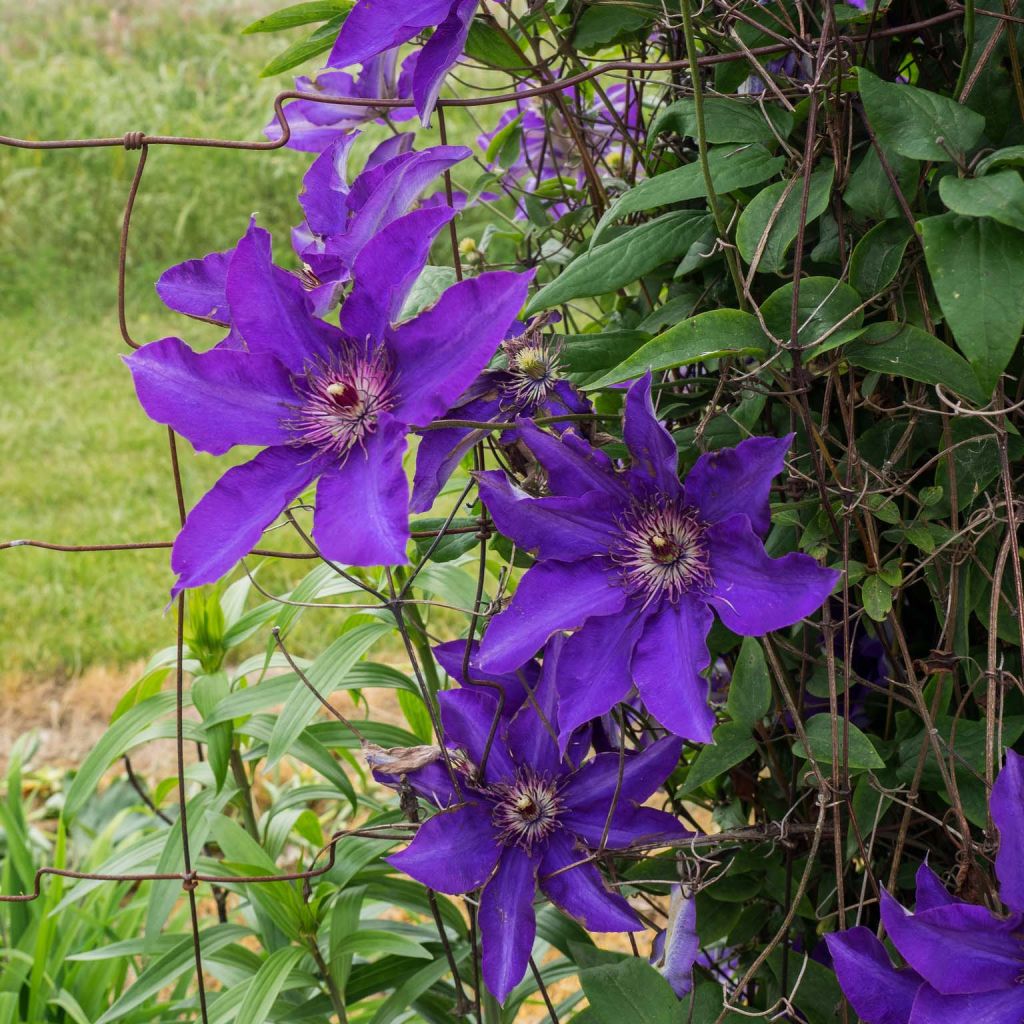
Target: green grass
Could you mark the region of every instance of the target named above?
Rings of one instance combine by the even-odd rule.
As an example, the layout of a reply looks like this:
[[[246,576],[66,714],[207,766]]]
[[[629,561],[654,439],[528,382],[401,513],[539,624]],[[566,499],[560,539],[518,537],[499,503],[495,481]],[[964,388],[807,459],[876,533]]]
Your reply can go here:
[[[115,303],[117,240],[122,207],[138,156],[119,148],[89,151],[31,152],[0,147],[0,353],[4,371],[0,393],[0,540],[28,537],[65,544],[172,538],[177,520],[164,431],[141,414],[120,356],[126,351],[118,333]],[[258,71],[291,37],[238,35],[242,26],[280,5],[273,0],[195,0],[185,3],[0,0],[4,30],[0,37],[0,124],[4,133],[36,139],[124,134],[125,130],[260,139],[275,93],[291,79],[260,80]],[[22,548],[0,552],[0,674],[73,672],[91,664],[117,665],[144,656],[173,639],[173,620],[163,614],[170,579],[166,551],[69,554]],[[151,285],[165,266],[234,243],[254,210],[276,236],[278,256],[288,258],[287,228],[301,217],[295,198],[309,156],[286,151],[255,153],[162,147],[151,151],[133,221],[128,273],[128,329],[141,342],[177,332],[199,345],[215,341],[217,333],[166,312]],[[195,501],[225,464],[193,454],[181,444],[188,502]],[[424,133],[421,144],[438,141]]]

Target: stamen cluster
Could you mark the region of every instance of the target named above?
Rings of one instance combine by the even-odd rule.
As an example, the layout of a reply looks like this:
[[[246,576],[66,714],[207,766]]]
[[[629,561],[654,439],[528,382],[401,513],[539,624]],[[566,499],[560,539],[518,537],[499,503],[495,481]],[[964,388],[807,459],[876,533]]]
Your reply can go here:
[[[530,852],[534,844],[550,835],[558,826],[558,815],[562,808],[556,784],[552,779],[535,773],[529,769],[521,768],[518,772],[515,781],[491,787],[496,799],[491,820],[499,831],[498,840],[507,845],[517,845]]]

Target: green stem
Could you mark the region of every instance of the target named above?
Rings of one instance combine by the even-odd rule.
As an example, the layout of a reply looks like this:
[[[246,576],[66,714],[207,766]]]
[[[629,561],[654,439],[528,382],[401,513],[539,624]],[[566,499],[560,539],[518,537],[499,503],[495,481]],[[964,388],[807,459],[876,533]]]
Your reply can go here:
[[[239,790],[238,803],[242,813],[244,824],[246,829],[254,839],[259,840],[259,830],[252,799],[251,785],[239,749],[232,749],[230,756],[230,765],[234,780]]]
[[[689,69],[694,93],[694,103],[699,159],[709,204],[715,223],[718,236],[724,242],[727,236],[728,226],[718,197],[714,187],[709,165],[702,90],[690,0],[680,0]],[[740,309],[746,309],[746,301],[735,250],[727,246],[723,252],[735,288]]]
[[[330,999],[336,1015],[340,1024],[349,1024],[343,996],[336,983],[314,937],[310,937],[309,942],[310,951],[319,971],[327,986]]]
[[[963,92],[969,72],[973,54],[975,34],[975,5],[974,0],[964,0],[963,8],[964,12],[964,52],[960,70],[954,91],[955,96],[959,97]]]

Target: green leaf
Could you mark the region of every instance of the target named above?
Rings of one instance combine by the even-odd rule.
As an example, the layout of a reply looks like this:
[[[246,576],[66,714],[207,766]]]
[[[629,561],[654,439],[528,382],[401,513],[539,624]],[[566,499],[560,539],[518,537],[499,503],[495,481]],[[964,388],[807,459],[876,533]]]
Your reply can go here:
[[[713,731],[714,744],[704,746],[691,766],[681,792],[684,794],[692,792],[707,782],[720,776],[747,758],[756,748],[756,744],[751,734],[750,726],[742,722],[731,722],[718,725]]]
[[[707,142],[712,143],[775,143],[779,137],[786,138],[792,130],[795,119],[791,113],[777,106],[762,104],[755,100],[742,100],[725,97],[708,96],[704,100],[704,114]],[[657,115],[647,135],[652,140],[659,134],[670,131],[686,137],[697,138],[697,123],[694,98],[687,97],[673,103]]]
[[[577,22],[573,40],[575,48],[584,52],[592,52],[608,46],[627,41],[644,29],[656,16],[658,12],[652,5],[649,13],[639,9],[641,3],[632,8],[619,3],[590,3],[585,9]]]
[[[879,294],[890,284],[897,274],[905,251],[914,233],[904,221],[884,221],[874,227],[863,236],[854,248],[849,265],[849,282],[863,298],[867,299]]]
[[[447,959],[439,956],[435,961],[425,966],[410,976],[382,1002],[368,1024],[388,1024],[404,1012],[408,1006],[447,973],[449,969]],[[465,958],[468,948],[464,947],[456,951],[456,962]]]
[[[885,764],[870,740],[862,731],[851,723],[841,721],[837,724],[838,734],[838,748],[841,761],[843,756],[843,735],[848,729],[849,743],[848,765],[852,769],[857,770],[884,769]],[[821,764],[832,764],[832,734],[833,720],[827,712],[812,717],[806,722],[805,729],[811,752],[815,760]],[[808,758],[801,741],[794,743],[793,752],[797,757]]]
[[[695,161],[644,180],[615,199],[598,223],[590,242],[591,248],[614,221],[635,213],[645,212],[667,204],[687,201],[706,196],[706,187],[700,164]],[[746,146],[739,148],[729,146],[711,148],[708,155],[711,174],[716,191],[721,195],[762,182],[779,172],[785,163],[784,157],[772,157],[764,146]]]
[[[521,152],[522,140],[522,123],[524,115],[521,113],[494,134],[485,151],[485,158],[488,165],[496,162],[501,167],[507,167],[515,163]]]
[[[869,147],[849,178],[843,193],[843,200],[853,211],[870,220],[878,221],[904,217],[900,204],[874,147]],[[886,158],[901,191],[908,201],[912,201],[917,190],[918,162],[901,156],[896,153],[889,153]]]
[[[529,316],[573,299],[609,293],[645,275],[663,263],[684,254],[710,223],[709,215],[687,210],[666,214],[652,221],[628,230],[614,239],[583,253],[571,262],[555,280],[540,290],[528,304],[525,315]]]
[[[433,954],[420,943],[403,935],[397,933],[381,930],[362,929],[338,938],[337,942],[332,942],[333,955],[341,956],[351,954],[367,957],[380,954],[395,955],[410,958],[433,959]]]
[[[892,609],[892,587],[879,575],[868,575],[861,584],[862,598],[865,611],[872,620],[880,622],[885,621]]]
[[[601,378],[587,385],[588,390],[603,387],[641,376],[649,369],[653,371],[691,364],[725,356],[764,356],[768,349],[768,341],[754,316],[736,309],[722,308],[708,311],[685,320],[654,338]]]
[[[801,279],[797,307],[797,342],[805,347],[820,343],[820,350],[825,350],[847,341],[858,334],[863,320],[863,311],[858,310],[862,299],[849,285],[829,277],[809,277]],[[790,340],[792,302],[794,286],[791,281],[774,292],[762,303],[762,315],[770,331],[781,339]]]
[[[803,185],[802,180],[798,178],[790,182],[779,182],[768,186],[754,197],[741,214],[736,229],[736,244],[745,262],[752,266],[766,231],[768,235],[756,266],[761,272],[770,273],[783,270],[788,251],[797,235],[800,223]],[[813,222],[827,208],[835,170],[830,164],[826,169],[812,172],[807,209],[807,224]],[[781,199],[781,208],[776,209]]]
[[[1024,168],[1024,145],[1016,145],[997,150],[980,160],[974,168],[975,176],[982,176],[987,174],[990,169],[1001,167],[1011,167]]]
[[[641,959],[630,957],[618,963],[587,968],[579,972],[580,983],[600,1024],[679,1024],[684,1018],[681,1005],[669,984],[654,967]]]
[[[771,683],[764,655],[758,640],[753,637],[744,637],[729,685],[728,698],[726,708],[733,720],[752,728],[767,714],[771,706]]]
[[[65,818],[71,818],[79,811],[94,791],[109,766],[136,743],[140,734],[158,719],[172,711],[176,703],[176,693],[167,692],[157,694],[130,709],[113,722],[86,757],[67,792],[64,808]]]
[[[921,221],[925,256],[937,298],[958,345],[971,364],[985,392],[990,394],[1017,347],[1024,322],[1024,234],[987,218],[975,219],[945,214]]]
[[[487,66],[510,70],[524,67],[523,56],[509,41],[505,34],[485,19],[477,17],[471,23],[464,50],[469,57]]]
[[[197,677],[192,681],[191,692],[193,703],[204,721],[213,713],[216,707],[230,692],[230,685],[226,672],[219,671],[210,674]],[[207,756],[218,790],[223,786],[226,777],[232,743],[232,728],[229,722],[206,726],[207,746]]]
[[[623,361],[651,339],[650,334],[642,330],[624,330],[575,335],[553,335],[553,343],[561,345],[561,361],[567,372],[574,375],[591,375],[600,374]]]
[[[886,82],[861,66],[858,70],[860,94],[869,120],[882,146],[914,160],[951,161],[950,151],[960,154],[966,153],[978,142],[985,128],[985,117],[951,99],[914,86]],[[937,142],[941,137],[944,146]]]
[[[984,403],[985,396],[970,365],[949,346],[921,329],[908,324],[902,326],[894,322],[884,322],[870,325],[857,340],[847,345],[843,354],[851,364],[870,371],[901,377],[929,384],[941,384],[975,402]]]
[[[250,1024],[264,1024],[270,1013],[291,972],[306,953],[300,947],[286,946],[273,951],[261,965],[254,977],[247,982],[245,996],[237,1014],[237,1020]]]
[[[340,992],[344,994],[351,968],[353,956],[352,951],[346,951],[340,947],[346,937],[358,929],[361,909],[366,893],[366,886],[356,886],[343,889],[338,895],[330,911],[329,924],[329,950],[328,961],[330,973]]]
[[[337,16],[325,23],[308,37],[290,46],[266,65],[260,73],[260,77],[270,77],[289,70],[330,49],[334,43],[348,13]]]
[[[939,183],[939,193],[944,204],[954,213],[974,217],[989,217],[1009,227],[1024,231],[1024,183],[1019,172],[1014,170],[1006,170],[988,176],[965,179],[949,176],[943,177]]]
[[[397,321],[403,321],[411,319],[435,303],[446,289],[456,282],[457,277],[453,267],[426,265],[409,292]]]
[[[242,34],[276,32],[307,24],[329,20],[348,10],[354,5],[346,0],[312,0],[284,8],[251,23],[242,29]]]

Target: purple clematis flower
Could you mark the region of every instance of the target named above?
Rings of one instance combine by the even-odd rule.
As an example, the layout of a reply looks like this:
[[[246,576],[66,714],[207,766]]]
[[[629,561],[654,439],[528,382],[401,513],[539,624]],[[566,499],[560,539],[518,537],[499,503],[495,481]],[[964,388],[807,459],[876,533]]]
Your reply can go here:
[[[243,348],[223,345],[199,354],[175,337],[147,344],[126,359],[146,414],[187,437],[197,450],[221,455],[236,445],[266,446],[252,461],[229,470],[193,509],[174,546],[170,563],[179,576],[172,593],[217,580],[253,547],[266,527],[318,477],[314,537],[326,557],[358,565],[404,563],[408,533],[408,487],[402,463],[409,424],[427,423],[442,413],[486,364],[524,301],[530,276],[496,271],[454,285],[414,319],[395,323],[408,293],[424,265],[432,239],[455,213],[444,207],[412,212],[392,222],[362,247],[354,263],[354,286],[341,310],[339,328],[313,315],[309,295],[292,275],[272,265],[270,234],[252,225],[230,256],[226,274],[227,316]]]
[[[435,31],[419,52],[412,80],[412,95],[424,125],[428,124],[444,77],[462,54],[478,0],[357,0],[345,21],[327,62],[328,68],[343,68],[360,63],[411,40],[428,28],[435,27]]]
[[[1024,862],[1020,856],[1024,840],[1024,758],[1008,749],[1007,760],[991,791],[990,808],[1000,839],[995,865],[1002,900],[1012,912],[1008,918],[998,917],[988,909],[953,898],[926,864],[918,870],[916,911],[911,913],[883,890],[881,907],[882,919],[892,943],[908,965],[905,969],[894,968],[884,947],[867,927],[859,927],[826,936],[840,985],[864,1024],[1019,1024],[1024,1018],[1024,938]]]
[[[695,741],[710,742],[714,716],[707,703],[708,685],[701,675],[711,661],[705,640],[715,612],[734,633],[758,636],[793,624],[821,607],[839,576],[800,552],[770,559],[762,541],[770,528],[769,495],[771,479],[780,472],[791,438],[750,438],[736,447],[702,455],[683,484],[678,480],[676,443],[654,416],[650,373],[630,387],[625,402],[624,440],[634,460],[631,469],[617,472],[608,457],[567,430],[557,439],[522,421],[521,434],[547,472],[550,497],[533,498],[509,483],[502,473],[478,474],[480,495],[500,531],[538,559],[523,577],[508,609],[493,619],[482,641],[481,666],[492,671],[506,671],[525,661],[556,630],[577,630],[566,644],[567,667],[559,676],[562,740],[584,722],[606,713],[635,686],[649,711],[670,731]]]
[[[606,888],[594,863],[586,861],[591,850],[660,842],[689,835],[671,814],[642,805],[664,782],[678,762],[682,744],[669,736],[634,754],[604,753],[583,762],[559,754],[556,738],[556,677],[561,659],[561,641],[557,638],[545,651],[544,666],[533,695],[511,718],[502,717],[484,765],[484,747],[499,708],[496,696],[478,688],[442,692],[441,713],[447,741],[462,750],[458,792],[436,763],[408,772],[403,779],[418,793],[426,795],[443,810],[424,823],[408,848],[387,860],[429,888],[453,895],[481,889],[479,923],[483,943],[483,975],[490,990],[502,1002],[525,974],[535,934],[534,897],[536,886],[556,905],[594,931],[631,931],[644,927],[626,901]],[[395,777],[376,773],[379,780],[395,785]]]
[[[691,991],[693,986],[693,968],[700,956],[700,942],[696,926],[696,902],[692,894],[683,892],[682,886],[675,885],[671,892],[667,927],[657,935],[653,944],[651,960],[670,984],[677,997],[681,999]]]
[[[320,153],[339,138],[369,121],[381,122],[385,113],[393,123],[406,120],[415,115],[411,109],[325,103],[314,100],[296,100],[284,107],[284,114],[291,131],[286,147],[300,151]],[[418,54],[409,54],[398,71],[398,50],[392,49],[377,55],[365,62],[358,76],[341,71],[323,71],[313,79],[302,75],[295,79],[295,90],[319,95],[327,99],[347,98],[358,99],[406,99],[412,94],[412,78]],[[278,121],[275,117],[263,131],[267,138],[275,142],[283,134]]]
[[[558,348],[535,327],[529,326],[525,332],[504,342],[502,348],[507,366],[485,370],[445,415],[445,419],[468,419],[482,422],[590,412],[593,405],[562,375]],[[427,511],[463,457],[483,435],[474,428],[449,427],[428,432],[420,442],[411,505],[413,512]],[[502,432],[496,440],[514,457],[521,432],[513,428]],[[567,421],[553,426],[564,429],[570,425]]]

